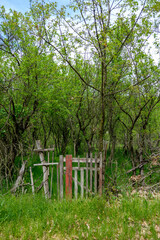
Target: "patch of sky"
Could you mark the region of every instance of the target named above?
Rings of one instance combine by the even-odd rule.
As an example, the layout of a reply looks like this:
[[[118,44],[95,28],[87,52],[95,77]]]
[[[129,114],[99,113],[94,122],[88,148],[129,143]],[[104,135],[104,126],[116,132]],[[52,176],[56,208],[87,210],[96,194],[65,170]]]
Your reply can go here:
[[[0,6],[2,6],[3,5],[8,12],[10,10],[8,9],[16,10],[16,11],[24,13],[30,10],[30,0],[0,0]],[[57,1],[44,1],[47,2],[57,2],[57,5],[59,9],[62,5],[66,5],[70,3],[70,0],[59,0]]]

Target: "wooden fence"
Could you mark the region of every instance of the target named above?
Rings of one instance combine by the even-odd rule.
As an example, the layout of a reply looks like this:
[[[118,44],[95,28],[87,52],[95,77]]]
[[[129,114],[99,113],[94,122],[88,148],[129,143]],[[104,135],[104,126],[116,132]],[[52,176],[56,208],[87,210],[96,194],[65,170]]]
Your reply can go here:
[[[57,183],[53,183],[57,185],[57,197],[61,199],[65,198],[70,200],[73,196],[76,200],[80,196],[81,198],[86,197],[90,195],[97,194],[102,194],[102,154],[99,154],[98,158],[96,154],[93,159],[92,153],[89,158],[87,154],[85,158],[72,158],[72,155],[68,155],[64,157],[61,155],[59,158],[59,162],[54,162],[54,148],[42,149],[40,141],[36,141],[36,146],[38,147],[34,151],[38,153],[40,158],[41,163],[34,164],[34,166],[41,166],[43,170],[43,180],[41,186],[44,186],[44,191],[46,198],[51,197],[52,193],[53,181],[53,174],[57,174],[56,175]],[[34,188],[34,184],[32,170],[30,167],[31,184],[32,188],[33,195],[35,191]],[[44,156],[44,152],[47,152],[48,156],[46,163]],[[53,173],[53,166],[56,165],[56,171]],[[52,152],[52,158],[50,162],[50,152]],[[50,178],[50,187],[49,184],[49,176]],[[51,172],[50,170],[51,167]]]
[[[88,197],[88,195],[91,195],[99,193],[101,196],[102,192],[102,153],[98,159],[96,155],[93,159],[92,155],[92,153],[90,158],[89,159],[87,154],[86,158],[72,158],[72,155],[67,155],[66,157],[60,156],[59,164],[60,172],[60,198],[63,199],[64,195],[64,178],[65,180],[65,195],[67,199],[71,199],[73,197],[72,190],[74,190],[74,196],[77,200],[79,191],[82,199],[84,196]]]

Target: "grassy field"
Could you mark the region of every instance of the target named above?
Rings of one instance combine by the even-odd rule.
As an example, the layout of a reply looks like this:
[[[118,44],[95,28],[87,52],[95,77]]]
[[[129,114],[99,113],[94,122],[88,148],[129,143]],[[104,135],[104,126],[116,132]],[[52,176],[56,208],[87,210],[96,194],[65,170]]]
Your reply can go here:
[[[154,239],[152,240],[160,239],[160,198],[150,195],[147,200],[143,197],[140,197],[136,195],[132,196],[121,196],[117,198],[108,200],[104,198],[96,197],[91,199],[66,201],[59,202],[54,200],[47,200],[42,196],[34,196],[25,194],[17,197],[10,195],[0,196],[0,239],[4,240],[7,239],[24,239],[28,240],[43,239],[98,239],[96,240],[105,239],[119,239],[124,240],[135,239]]]

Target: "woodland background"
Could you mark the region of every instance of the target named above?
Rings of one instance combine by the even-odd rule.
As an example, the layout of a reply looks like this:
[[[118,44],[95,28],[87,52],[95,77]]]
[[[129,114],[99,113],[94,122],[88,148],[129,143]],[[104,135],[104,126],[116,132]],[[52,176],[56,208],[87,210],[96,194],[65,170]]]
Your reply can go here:
[[[93,0],[89,1],[79,0],[72,0],[69,6],[57,7],[55,2],[30,1],[31,7],[30,11],[23,14],[13,10],[7,11],[1,5],[0,14],[0,143],[0,186],[3,191],[10,188],[15,180],[23,161],[27,158],[28,166],[32,166],[34,161],[33,150],[37,139],[41,140],[44,148],[55,145],[55,156],[70,154],[83,156],[87,152],[103,152],[103,172],[105,189],[110,188],[117,191],[129,183],[129,179],[133,180],[131,185],[140,180],[140,184],[159,187],[160,145],[160,77],[159,42],[160,2],[152,0],[138,1],[123,0],[119,1]]]

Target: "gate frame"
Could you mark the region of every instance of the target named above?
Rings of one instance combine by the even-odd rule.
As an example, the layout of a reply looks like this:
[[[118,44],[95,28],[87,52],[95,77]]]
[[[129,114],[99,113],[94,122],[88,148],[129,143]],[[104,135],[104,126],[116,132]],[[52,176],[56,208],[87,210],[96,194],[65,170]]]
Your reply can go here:
[[[86,197],[88,197],[88,191],[92,194],[97,194],[97,192],[101,195],[102,195],[102,153],[100,153],[100,157],[98,159],[96,155],[95,154],[95,158],[92,158],[92,153],[90,158],[88,158],[88,153],[86,157],[87,158],[75,158],[71,156],[73,155],[66,155],[65,159],[61,154],[59,161],[60,167],[60,199],[63,199],[64,195],[63,190],[63,178],[64,170],[66,170],[65,174],[66,176],[65,183],[65,187],[66,199],[72,199],[72,179],[74,182],[74,189],[75,197],[77,200],[78,194],[78,185],[80,185],[81,189],[81,198],[85,197],[84,196],[84,188],[86,191]],[[78,169],[81,173],[81,180],[82,181],[78,182],[78,173],[77,175]],[[93,186],[92,182],[93,172],[94,170],[94,177],[95,175],[94,184],[94,193],[92,190]],[[88,187],[88,174],[90,170],[90,190]],[[86,170],[86,186],[84,186],[84,170]],[[97,175],[99,171],[99,185],[98,192],[97,189],[98,182],[97,179]],[[80,163],[86,163],[86,167],[80,167]],[[78,163],[78,167],[74,167],[73,168],[72,163]],[[74,178],[72,175],[72,171],[74,171]],[[66,163],[66,167],[63,166],[63,163]],[[95,167],[92,166],[93,162],[95,165]],[[98,166],[99,163],[99,168]]]

